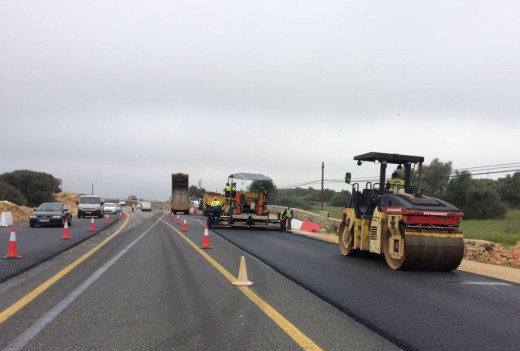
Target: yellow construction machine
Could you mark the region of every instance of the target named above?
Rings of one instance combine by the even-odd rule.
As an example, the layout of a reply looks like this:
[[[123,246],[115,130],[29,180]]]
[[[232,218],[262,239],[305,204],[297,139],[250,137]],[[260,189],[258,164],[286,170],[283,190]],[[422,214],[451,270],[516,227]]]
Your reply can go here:
[[[212,212],[208,213],[208,225],[211,227],[238,227],[272,228],[274,227],[279,228],[280,223],[277,214],[270,214],[266,207],[268,199],[268,189],[267,182],[272,181],[271,178],[262,174],[246,173],[235,173],[228,177],[229,190],[224,189],[224,200],[221,204],[220,217],[217,223]],[[249,181],[261,181],[264,185],[261,191],[251,191],[237,190],[236,185],[236,180]]]
[[[218,192],[210,192],[212,191],[204,193],[200,207],[200,208],[203,212],[204,217],[205,216],[209,216],[211,211],[211,205],[215,198],[222,204],[225,204],[225,196]]]
[[[352,195],[342,212],[343,219],[339,229],[339,247],[342,255],[349,255],[357,251],[367,251],[378,254],[384,254],[388,266],[393,269],[437,270],[448,271],[456,269],[462,260],[464,252],[463,233],[460,227],[463,214],[458,208],[440,199],[423,195],[421,190],[422,180],[422,164],[425,157],[372,152],[353,157],[358,165],[368,161],[380,165],[379,183],[366,182],[364,189],[360,189],[359,183],[352,183]],[[404,186],[395,186],[391,191],[386,184],[386,169],[389,164],[396,165],[397,169],[404,169]],[[417,167],[417,185],[411,185],[412,167]],[[345,182],[351,184],[351,173],[346,173]]]

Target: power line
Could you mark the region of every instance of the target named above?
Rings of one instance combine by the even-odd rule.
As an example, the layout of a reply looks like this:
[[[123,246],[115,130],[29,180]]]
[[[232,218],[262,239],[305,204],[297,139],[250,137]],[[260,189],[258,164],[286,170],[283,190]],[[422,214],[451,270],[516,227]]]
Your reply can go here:
[[[499,164],[495,165],[479,166],[462,168],[451,171],[449,178],[455,178],[466,175],[460,173],[465,172],[471,176],[482,175],[495,174],[516,172],[520,172],[520,162],[513,162],[511,163]],[[320,183],[321,179],[316,180],[286,185],[279,188],[284,189],[300,187],[302,186]],[[352,181],[354,183],[358,182],[362,183],[369,182],[375,182],[379,181],[379,176],[364,176],[366,177],[353,178]],[[329,183],[344,183],[345,179],[324,179],[324,182]],[[432,177],[426,177],[422,179],[435,179]]]

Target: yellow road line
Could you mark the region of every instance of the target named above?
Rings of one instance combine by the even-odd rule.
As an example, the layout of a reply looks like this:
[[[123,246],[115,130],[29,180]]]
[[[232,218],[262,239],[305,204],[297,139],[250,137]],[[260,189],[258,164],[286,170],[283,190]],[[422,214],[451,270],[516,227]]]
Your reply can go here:
[[[119,234],[129,221],[130,216],[127,216],[127,218],[121,227],[115,232],[82,256],[36,288],[6,309],[0,313],[0,325],[10,317],[16,313],[62,278],[77,266],[83,262],[107,243],[118,234]]]
[[[295,326],[278,312],[271,306],[257,295],[248,287],[243,286],[237,288],[245,295],[270,318],[288,335],[300,346],[305,350],[323,350]],[[230,273],[202,249],[196,245],[187,237],[178,230],[172,225],[163,219],[162,221],[170,227],[200,254],[223,275],[231,282],[238,280]]]

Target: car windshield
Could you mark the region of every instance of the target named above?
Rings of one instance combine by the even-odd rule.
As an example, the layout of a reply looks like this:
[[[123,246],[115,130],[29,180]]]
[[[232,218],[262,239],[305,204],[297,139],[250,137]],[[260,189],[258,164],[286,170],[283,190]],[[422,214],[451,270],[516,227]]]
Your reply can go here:
[[[79,201],[79,203],[88,204],[99,204],[101,201],[102,200],[98,197],[81,197]]]
[[[61,211],[61,205],[57,204],[41,204],[38,208],[37,210],[40,211]]]
[[[103,206],[106,207],[115,207],[115,204],[113,203],[107,203]]]

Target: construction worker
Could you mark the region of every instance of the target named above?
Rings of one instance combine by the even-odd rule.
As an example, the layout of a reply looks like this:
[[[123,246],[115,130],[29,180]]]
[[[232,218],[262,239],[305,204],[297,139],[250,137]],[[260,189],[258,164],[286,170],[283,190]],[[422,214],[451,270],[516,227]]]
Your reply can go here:
[[[217,198],[218,197],[214,197],[213,201],[211,204],[211,210],[212,220],[212,224],[218,224],[220,219],[220,207],[221,205]]]
[[[391,179],[389,180],[388,181],[386,185],[386,190],[392,192],[397,193],[398,188],[400,187],[404,187],[405,183],[402,179],[399,178],[399,174],[397,172],[393,172],[392,175]]]
[[[232,188],[230,184],[228,183],[226,183],[224,190],[225,197],[230,197]]]
[[[282,231],[286,231],[286,224],[287,214],[287,210],[286,208],[280,213],[279,217],[280,221],[280,230]]]
[[[132,212],[134,212],[135,208],[135,204],[133,203],[132,202],[131,209],[132,207]]]
[[[291,230],[291,221],[294,217],[294,211],[292,210],[290,206],[289,205],[287,212],[287,225],[286,229],[289,230]]]

